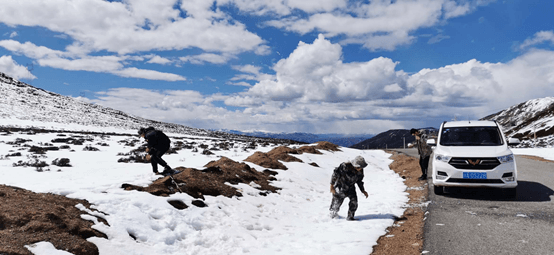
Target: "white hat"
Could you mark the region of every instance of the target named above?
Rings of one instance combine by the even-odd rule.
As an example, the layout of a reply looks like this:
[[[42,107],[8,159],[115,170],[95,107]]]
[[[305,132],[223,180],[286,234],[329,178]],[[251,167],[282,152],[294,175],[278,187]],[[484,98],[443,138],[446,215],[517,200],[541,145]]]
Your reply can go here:
[[[358,156],[349,162],[355,167],[359,167],[364,168],[368,165],[363,157],[359,156]]]

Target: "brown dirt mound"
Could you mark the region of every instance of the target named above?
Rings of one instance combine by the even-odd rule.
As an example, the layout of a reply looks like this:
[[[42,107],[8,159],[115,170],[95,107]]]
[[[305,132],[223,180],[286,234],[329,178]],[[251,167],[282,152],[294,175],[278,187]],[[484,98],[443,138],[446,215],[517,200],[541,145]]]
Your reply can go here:
[[[74,206],[80,203],[89,208],[90,204],[85,200],[72,199],[62,196],[52,194],[36,193],[15,187],[0,185],[0,254],[33,254],[23,246],[43,241],[51,242],[57,249],[64,250],[77,255],[88,255],[99,254],[98,248],[92,243],[85,240],[92,236],[107,238],[104,234],[92,228],[93,222],[82,219],[81,216],[84,212]]]
[[[319,150],[315,149],[317,148],[313,146],[303,146],[297,149],[298,154],[308,153],[311,154],[322,154]]]
[[[341,151],[339,148],[339,146],[329,142],[325,141],[324,141],[317,142],[318,145],[314,147],[317,149],[331,151]]]
[[[212,161],[205,165],[206,169],[201,170],[179,167],[175,169],[182,171],[172,176],[179,188],[178,190],[170,177],[164,177],[157,180],[147,187],[143,187],[127,184],[121,186],[126,190],[132,190],[145,191],[158,196],[167,196],[181,191],[195,198],[204,199],[204,195],[215,196],[223,195],[227,197],[242,196],[242,194],[235,188],[225,184],[226,183],[236,184],[241,183],[249,184],[253,182],[259,186],[260,194],[265,195],[270,192],[275,192],[279,189],[268,184],[273,177],[271,172],[259,172],[244,163],[239,163],[225,157],[223,157],[217,161]]]
[[[305,153],[316,154],[322,154],[318,149],[333,151],[339,151],[338,146],[328,142],[319,142],[317,146],[303,146],[297,149],[293,149],[285,146],[281,146],[274,149],[268,152],[269,153],[256,152],[252,155],[243,161],[251,162],[266,168],[278,169],[287,170],[287,167],[278,161],[289,162],[303,162],[303,161],[289,154],[301,154]]]
[[[243,161],[251,162],[258,165],[266,168],[277,169],[287,170],[287,167],[283,164],[276,160],[272,158],[266,153],[260,152],[258,151]]]
[[[387,228],[387,235],[379,237],[378,243],[373,250],[372,255],[401,254],[412,255],[421,254],[423,246],[424,206],[421,204],[427,201],[428,193],[427,181],[418,181],[421,172],[418,159],[404,154],[400,154],[396,152],[390,152],[394,155],[390,158],[395,161],[389,167],[405,179],[404,182],[408,188],[409,198],[408,207],[401,218],[396,219],[392,227]]]

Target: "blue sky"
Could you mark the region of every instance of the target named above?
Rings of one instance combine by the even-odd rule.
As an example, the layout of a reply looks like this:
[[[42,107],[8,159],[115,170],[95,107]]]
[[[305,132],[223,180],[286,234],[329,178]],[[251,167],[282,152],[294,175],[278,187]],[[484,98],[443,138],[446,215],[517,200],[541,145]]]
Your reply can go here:
[[[442,121],[454,119],[477,119],[527,100],[554,95],[554,1],[494,0],[404,0],[390,1],[308,0],[299,1],[287,0],[133,0],[113,1],[91,0],[3,0],[0,10],[0,71],[40,88],[151,119],[202,128],[250,131],[373,134],[396,128],[438,126]]]

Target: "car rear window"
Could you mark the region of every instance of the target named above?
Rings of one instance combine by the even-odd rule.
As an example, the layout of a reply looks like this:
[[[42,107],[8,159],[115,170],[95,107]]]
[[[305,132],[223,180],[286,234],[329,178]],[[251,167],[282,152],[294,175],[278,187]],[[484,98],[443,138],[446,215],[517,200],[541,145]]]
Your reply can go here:
[[[496,146],[503,145],[503,141],[501,138],[500,133],[497,127],[451,127],[449,128],[443,128],[440,140],[440,144],[444,146]]]

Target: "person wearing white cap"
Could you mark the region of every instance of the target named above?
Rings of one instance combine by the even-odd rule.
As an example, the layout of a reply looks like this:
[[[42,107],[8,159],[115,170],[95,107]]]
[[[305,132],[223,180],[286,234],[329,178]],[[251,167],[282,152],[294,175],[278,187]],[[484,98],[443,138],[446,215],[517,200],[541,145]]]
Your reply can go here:
[[[333,195],[332,201],[329,209],[331,218],[335,218],[338,216],[338,212],[345,198],[349,197],[349,207],[347,220],[356,220],[353,218],[358,206],[355,184],[357,184],[360,190],[367,198],[368,194],[365,190],[363,184],[364,173],[363,172],[363,168],[367,166],[364,158],[358,155],[356,158],[348,162],[341,163],[339,167],[335,168],[331,180],[331,185],[330,190]]]

